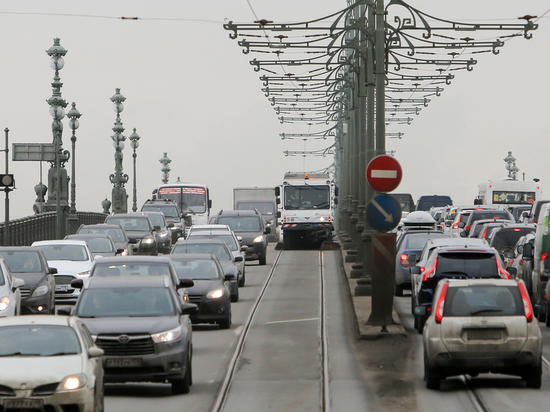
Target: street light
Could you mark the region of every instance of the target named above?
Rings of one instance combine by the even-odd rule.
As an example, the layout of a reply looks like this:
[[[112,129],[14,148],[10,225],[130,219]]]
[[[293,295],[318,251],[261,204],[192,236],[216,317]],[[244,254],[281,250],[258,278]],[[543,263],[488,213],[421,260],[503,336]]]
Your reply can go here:
[[[128,180],[128,175],[122,173],[123,166],[122,165],[123,156],[122,152],[126,138],[122,133],[124,130],[120,117],[120,113],[125,109],[123,103],[126,99],[120,92],[120,88],[116,88],[116,93],[109,99],[114,103],[113,108],[117,115],[113,129],[114,133],[111,137],[113,141],[113,145],[115,149],[115,173],[110,175],[109,179],[114,186],[112,190],[112,204],[114,213],[127,213],[127,197],[126,190],[124,186]]]
[[[69,233],[75,233],[78,228],[78,218],[76,214],[76,191],[75,168],[75,149],[76,137],[75,133],[79,126],[79,118],[81,117],[81,113],[76,109],[76,103],[72,102],[72,107],[67,114],[69,121],[69,126],[72,130],[72,134],[71,138],[72,146],[71,156],[72,160],[71,183],[71,201],[70,205],[68,222],[69,228]]]
[[[128,137],[131,141],[131,146],[133,150],[133,204],[132,208],[133,212],[137,212],[137,199],[136,178],[136,159],[137,157],[136,150],[139,146],[139,142],[140,136],[136,132],[136,128],[134,128],[132,134]]]
[[[171,158],[170,160],[167,156],[167,151],[166,153],[165,151],[163,156],[159,161],[163,166],[162,165],[161,171],[163,172],[163,176],[162,181],[164,184],[168,184],[169,173],[171,169],[169,165],[170,162],[171,164]]]

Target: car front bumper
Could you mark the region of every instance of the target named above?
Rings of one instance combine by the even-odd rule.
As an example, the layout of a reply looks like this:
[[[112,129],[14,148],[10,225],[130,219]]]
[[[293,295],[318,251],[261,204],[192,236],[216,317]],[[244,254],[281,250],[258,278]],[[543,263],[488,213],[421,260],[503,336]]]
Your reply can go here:
[[[93,388],[85,387],[74,391],[56,392],[50,395],[32,396],[33,389],[14,389],[15,396],[0,396],[0,404],[3,405],[3,410],[52,410],[57,412],[61,412],[71,410],[77,410],[83,412],[94,412],[94,395]]]

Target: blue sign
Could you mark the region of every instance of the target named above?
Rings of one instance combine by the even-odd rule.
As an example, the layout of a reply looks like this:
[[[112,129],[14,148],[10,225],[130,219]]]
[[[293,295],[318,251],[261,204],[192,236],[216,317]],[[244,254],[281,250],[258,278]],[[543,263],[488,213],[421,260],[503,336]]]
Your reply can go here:
[[[374,229],[381,232],[387,232],[392,230],[399,224],[401,217],[401,207],[398,201],[393,196],[384,194],[374,198],[367,204],[366,213],[367,220]]]

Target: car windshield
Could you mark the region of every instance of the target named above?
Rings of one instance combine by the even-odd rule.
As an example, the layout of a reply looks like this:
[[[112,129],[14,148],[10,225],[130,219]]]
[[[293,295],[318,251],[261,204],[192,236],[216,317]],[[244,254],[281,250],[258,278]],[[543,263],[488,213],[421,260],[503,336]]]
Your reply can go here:
[[[0,251],[0,256],[6,261],[12,273],[38,273],[42,272],[42,266],[39,257],[38,253],[31,251]]]
[[[524,311],[521,297],[517,286],[476,285],[465,287],[449,287],[446,297],[446,302],[444,308],[444,316],[481,316],[485,317],[494,316],[520,316],[524,315]]]
[[[498,270],[496,262],[496,255],[492,253],[451,253],[440,253],[437,257],[437,261],[436,276],[441,276],[445,277],[452,276],[487,277],[498,277]]]
[[[86,261],[90,259],[85,247],[78,245],[39,245],[45,256],[48,261],[55,260],[82,261]]]
[[[67,326],[41,325],[17,325],[0,327],[0,357],[13,356],[53,356],[72,355],[81,353],[81,348],[78,336],[72,328]]]
[[[147,211],[162,212],[166,218],[179,218],[179,216],[178,211],[176,206],[169,206],[171,205],[165,206],[145,205],[142,207],[142,211]]]
[[[209,234],[195,232],[188,236],[188,238],[193,239],[220,239],[224,241],[227,245],[231,251],[236,251],[240,249],[234,237],[230,234],[224,235],[226,234],[208,235]]]
[[[148,214],[150,220],[154,227],[155,226],[159,226],[162,228],[166,226],[166,224],[164,218],[162,214]]]
[[[79,301],[76,311],[76,315],[83,318],[110,317],[139,317],[172,316],[175,312],[175,306],[168,289],[151,287],[145,288],[130,288],[88,289],[84,290]]]
[[[195,280],[220,279],[220,276],[216,263],[212,260],[185,260],[181,261],[175,260],[173,263],[179,278],[182,279],[187,278]]]
[[[218,219],[218,223],[222,224],[226,224],[235,232],[258,232],[261,230],[259,217],[255,216],[236,216],[230,217],[220,216]]]
[[[183,243],[175,245],[172,251],[173,254],[180,253],[201,253],[212,254],[217,257],[219,261],[226,260],[231,260],[232,256],[226,248],[222,244],[210,243],[188,243],[184,244]]]
[[[137,263],[127,262],[120,261],[122,262],[98,263],[96,264],[91,274],[93,276],[117,276],[121,275],[126,276],[126,275],[143,276],[160,276],[165,275],[170,276],[170,267],[168,263],[149,263],[141,262]]]
[[[115,253],[112,242],[107,238],[92,238],[87,240],[88,247],[92,253]]]
[[[448,237],[447,235],[440,233],[429,233],[425,234],[412,235],[407,237],[407,243],[406,248],[409,249],[422,250],[426,244],[429,239],[439,237]]]
[[[124,230],[121,228],[82,228],[77,232],[80,234],[106,234],[110,235],[114,242],[123,242],[127,239],[124,234]]]
[[[151,227],[149,218],[145,217],[121,218],[113,217],[108,219],[109,223],[113,224],[117,224],[121,226],[125,231],[151,231]]]

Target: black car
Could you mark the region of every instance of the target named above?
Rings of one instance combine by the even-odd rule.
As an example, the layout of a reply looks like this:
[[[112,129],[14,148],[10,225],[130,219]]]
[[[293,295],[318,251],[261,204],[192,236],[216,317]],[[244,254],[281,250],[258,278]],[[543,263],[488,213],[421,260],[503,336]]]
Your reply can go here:
[[[239,298],[238,273],[239,273],[238,262],[242,261],[242,256],[235,257],[225,242],[220,239],[180,239],[173,248],[172,254],[191,253],[204,253],[214,255],[219,261],[222,266],[225,275],[232,275],[234,278],[230,281],[231,289],[231,302],[237,302]]]
[[[122,227],[118,224],[110,224],[100,223],[102,224],[81,225],[77,231],[77,234],[108,234],[112,239],[115,244],[116,248],[122,250],[120,254],[124,256],[132,254],[132,248],[128,237],[126,233]]]
[[[120,225],[126,233],[132,246],[132,254],[145,255],[158,255],[158,246],[154,228],[148,216],[140,212],[135,213],[121,214],[114,214],[107,216],[105,223]],[[156,230],[160,230],[159,226]]]
[[[245,260],[258,260],[260,265],[265,265],[266,261],[268,241],[267,236],[270,232],[270,228],[266,226],[265,222],[261,214],[255,210],[221,210],[211,223],[218,224],[227,224],[236,235],[241,236],[243,240],[242,244],[248,247],[246,251]]]
[[[162,212],[150,211],[146,211],[144,212],[140,212],[148,216],[152,224],[155,229],[155,235],[157,243],[157,248],[159,253],[165,254],[169,254],[171,250],[172,246],[172,239],[171,230],[165,217]]]
[[[106,257],[110,257],[118,255],[123,253],[125,250],[121,248],[118,250],[115,244],[110,235],[97,233],[93,234],[91,233],[87,234],[81,233],[83,234],[75,234],[67,235],[64,239],[73,240],[85,240],[94,258],[97,256]]]
[[[154,211],[163,213],[170,229],[171,229],[171,236],[172,244],[176,243],[178,238],[184,236],[185,232],[185,220],[184,220],[176,202],[170,199],[157,199],[153,200],[148,200],[141,206],[141,211]]]
[[[230,286],[229,282],[234,279],[234,275],[225,275],[222,266],[216,257],[210,254],[186,253],[184,254],[173,254],[169,255],[180,279],[192,279],[194,283],[193,287],[187,289],[190,303],[195,303],[198,307],[198,313],[191,315],[191,323],[214,323],[219,325],[220,329],[226,329],[230,328],[231,322],[231,305]]]
[[[21,296],[21,314],[55,314],[55,283],[54,276],[57,272],[57,268],[50,268],[43,253],[39,248],[21,246],[19,247],[0,247],[0,256],[4,259],[12,273],[16,277],[24,280],[25,285],[20,288]]]
[[[177,297],[167,276],[150,276],[146,277],[121,276],[117,277],[92,277],[86,282],[73,313],[81,319],[95,339],[95,344],[105,352],[102,358],[105,375],[105,382],[170,382],[173,394],[188,393],[192,384],[192,328],[189,315],[197,310],[197,306],[189,303],[181,303]]]

